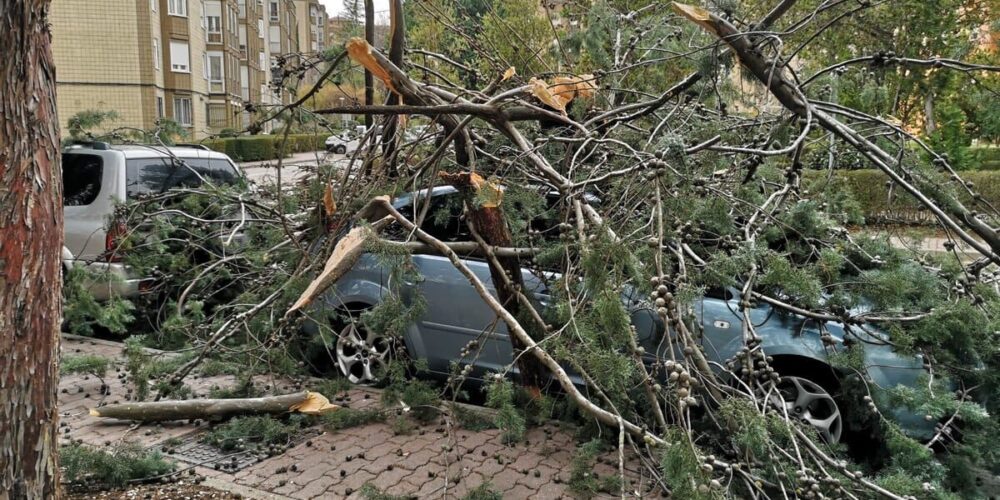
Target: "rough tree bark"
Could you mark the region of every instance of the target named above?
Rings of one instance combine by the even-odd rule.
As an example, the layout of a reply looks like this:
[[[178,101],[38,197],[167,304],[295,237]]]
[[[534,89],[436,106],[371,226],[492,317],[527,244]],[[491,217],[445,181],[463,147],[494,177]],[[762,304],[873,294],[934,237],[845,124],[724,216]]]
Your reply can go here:
[[[49,0],[5,0],[0,3],[0,167],[0,356],[0,498],[50,499],[60,497],[57,458],[57,400],[59,327],[61,314],[60,257],[63,235],[61,164],[55,94],[55,75],[48,22]]]

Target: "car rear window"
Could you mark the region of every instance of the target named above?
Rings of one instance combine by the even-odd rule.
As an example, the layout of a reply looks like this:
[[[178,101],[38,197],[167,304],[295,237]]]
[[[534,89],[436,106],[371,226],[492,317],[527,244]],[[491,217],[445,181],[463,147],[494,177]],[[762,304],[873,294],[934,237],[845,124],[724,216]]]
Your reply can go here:
[[[82,206],[89,205],[95,201],[101,189],[103,170],[103,161],[100,156],[84,154],[64,154],[62,158],[63,170],[63,188],[64,206]]]
[[[196,188],[202,185],[201,177],[214,184],[230,184],[238,181],[238,174],[230,162],[223,159],[191,158],[180,158],[188,167],[170,158],[141,158],[126,160],[126,193],[129,198],[152,193],[161,193],[173,188]]]

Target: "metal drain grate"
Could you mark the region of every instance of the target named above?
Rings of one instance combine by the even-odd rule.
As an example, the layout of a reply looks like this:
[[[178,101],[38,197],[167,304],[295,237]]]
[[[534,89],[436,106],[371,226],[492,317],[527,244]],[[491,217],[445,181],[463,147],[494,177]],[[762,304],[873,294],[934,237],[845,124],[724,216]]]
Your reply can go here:
[[[190,464],[214,469],[229,473],[234,473],[269,458],[268,454],[260,450],[232,451],[223,450],[213,445],[202,442],[201,440],[205,432],[197,432],[183,437],[180,442],[170,445],[159,445],[155,447],[164,452],[166,456]],[[305,429],[296,435],[286,447],[290,448],[320,434],[316,429]]]

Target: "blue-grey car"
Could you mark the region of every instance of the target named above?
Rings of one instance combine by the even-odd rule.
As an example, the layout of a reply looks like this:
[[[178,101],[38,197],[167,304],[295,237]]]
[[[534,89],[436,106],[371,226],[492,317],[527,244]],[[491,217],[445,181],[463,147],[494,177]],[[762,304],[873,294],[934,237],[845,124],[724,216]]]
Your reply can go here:
[[[365,254],[324,296],[314,317],[330,317],[330,323],[321,329],[331,334],[337,369],[353,383],[373,383],[390,353],[392,342],[382,333],[368,329],[359,321],[338,321],[334,311],[354,315],[378,304],[394,290],[398,290],[405,302],[419,293],[426,305],[422,315],[405,329],[401,339],[410,358],[424,361],[431,376],[447,377],[455,364],[469,367],[469,379],[482,380],[487,374],[506,371],[516,376],[512,348],[506,326],[479,296],[466,278],[443,256],[420,254],[411,255],[417,278],[397,284],[389,281],[397,278],[371,254]],[[834,346],[843,346],[844,326],[833,322],[820,323],[763,303],[752,310],[750,316],[764,352],[773,358],[772,366],[783,376],[778,386],[787,412],[811,424],[831,443],[840,440],[845,421],[837,401],[841,375],[828,362]],[[704,330],[699,339],[709,361],[720,370],[744,347],[738,291],[726,290],[702,298],[695,305],[695,313]],[[416,213],[426,211],[422,229],[444,241],[468,241],[472,239],[461,220],[462,205],[459,193],[453,187],[445,186],[397,198],[393,206],[416,221]],[[925,373],[920,356],[905,356],[891,350],[878,332],[859,332],[856,327],[851,333],[865,343],[865,359],[870,382],[881,387],[916,384]],[[648,300],[632,288],[623,294],[623,302],[629,310],[639,344],[649,353],[666,354],[662,323]],[[902,408],[890,412],[907,432],[917,438],[930,438],[935,424]],[[522,270],[525,287],[542,308],[549,299],[544,285],[553,279],[542,279],[529,269]],[[469,255],[463,261],[492,291],[492,281],[486,261]],[[314,333],[319,325],[310,322],[306,327]],[[821,335],[829,335],[825,345]],[[582,379],[574,381],[583,388]]]

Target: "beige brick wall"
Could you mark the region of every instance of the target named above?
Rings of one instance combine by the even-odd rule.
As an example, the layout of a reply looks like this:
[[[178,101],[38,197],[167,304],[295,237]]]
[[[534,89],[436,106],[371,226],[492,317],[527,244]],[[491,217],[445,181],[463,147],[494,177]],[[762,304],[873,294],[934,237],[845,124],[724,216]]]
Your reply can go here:
[[[151,120],[147,125],[147,116],[142,97],[142,87],[138,86],[103,85],[87,85],[60,83],[57,87],[57,104],[61,125],[65,132],[67,120],[75,114],[87,110],[116,111],[121,118],[112,123],[108,123],[101,132],[120,127],[126,127],[147,128],[152,125]]]
[[[53,53],[56,64],[58,82],[107,82],[140,83],[141,63],[139,54],[138,37],[139,28],[135,3],[144,3],[148,9],[149,0],[53,0],[50,18],[52,24],[53,40]],[[151,54],[152,48],[147,45],[144,49],[147,54]]]
[[[114,110],[121,116],[111,127],[153,128],[158,117],[156,96],[163,97],[163,117],[173,118],[173,95],[191,97],[193,123],[189,130],[194,139],[204,138],[211,131],[207,109],[209,101],[209,84],[205,76],[206,30],[204,24],[201,0],[187,0],[187,18],[167,14],[167,0],[53,0],[51,14],[54,54],[57,70],[57,99],[63,128],[71,116],[83,110]],[[248,30],[255,49],[249,55],[252,72],[248,86],[256,102],[262,100],[259,87],[269,79],[268,68],[257,68],[257,54],[266,42],[257,35],[256,15],[252,30]],[[187,40],[190,50],[190,75],[170,71],[170,39]],[[238,96],[241,84],[238,80],[238,64],[225,66],[229,93]],[[231,60],[237,61],[236,46],[226,49]],[[155,65],[154,40],[159,48],[159,68]],[[285,26],[283,31],[294,39],[294,27]],[[236,5],[236,0],[220,0],[223,5]],[[286,8],[294,8],[292,0],[282,0]],[[308,9],[304,23],[308,29]],[[223,28],[228,29],[229,23],[224,21]],[[237,116],[239,110],[234,108],[232,114]]]

